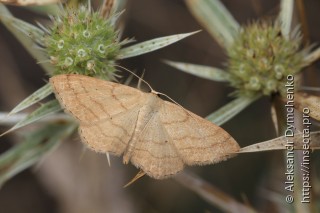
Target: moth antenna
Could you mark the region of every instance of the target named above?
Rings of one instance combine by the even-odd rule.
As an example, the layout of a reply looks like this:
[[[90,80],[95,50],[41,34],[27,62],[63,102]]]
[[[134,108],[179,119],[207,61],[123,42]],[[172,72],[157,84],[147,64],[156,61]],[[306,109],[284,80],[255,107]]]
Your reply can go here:
[[[124,67],[123,67],[119,65],[114,65],[121,68],[127,71],[139,79],[139,83],[141,79],[141,81],[142,81],[150,88],[151,92],[157,94],[157,95],[161,95],[166,97],[174,103],[180,107],[185,110],[180,104],[175,101],[170,97],[167,95],[163,93],[158,92],[154,90],[153,89],[150,84],[143,79],[133,72]],[[186,109],[186,111],[190,116],[190,114]]]
[[[116,66],[125,70],[133,75],[143,82],[150,88],[151,92],[158,93],[154,90],[153,89],[149,83],[140,77],[132,71],[126,68],[119,65],[113,65]]]
[[[190,114],[188,115],[192,116],[185,108],[175,101],[170,97],[167,95],[166,94],[154,91],[154,93],[158,94],[156,95],[161,95],[166,97],[171,101],[180,107],[188,113],[186,114]]]

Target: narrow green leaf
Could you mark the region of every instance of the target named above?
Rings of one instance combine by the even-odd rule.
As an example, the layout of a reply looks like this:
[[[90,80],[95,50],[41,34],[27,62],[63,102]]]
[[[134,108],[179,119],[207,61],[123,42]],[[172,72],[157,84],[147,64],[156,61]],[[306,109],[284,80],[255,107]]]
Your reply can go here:
[[[0,14],[3,16],[12,16],[10,12],[6,7],[7,6],[4,6],[1,2],[0,5]]]
[[[73,133],[77,126],[75,123],[65,122],[67,123],[63,123],[55,123],[49,124],[27,135],[24,141],[20,143],[1,155],[0,156],[0,187],[9,179],[18,173],[31,166],[38,162],[44,155],[52,150],[64,139]]]
[[[9,116],[7,112],[0,112],[0,125],[6,125],[10,126],[14,125],[23,119],[29,114],[26,113],[19,113],[13,114]]]
[[[27,117],[28,115],[28,113],[17,113],[10,116],[8,116],[8,113],[4,112],[0,112],[0,125],[6,125],[11,126],[16,124]],[[40,123],[44,123],[62,121],[67,121],[74,120],[70,115],[60,112],[62,113],[58,113],[52,114],[38,121]]]
[[[44,37],[45,33],[39,28],[34,25],[28,23],[19,19],[12,17],[7,17],[9,20],[11,25],[17,29],[21,32],[27,37],[31,38],[34,41],[42,41]],[[5,16],[4,18],[6,18]]]
[[[180,70],[193,75],[210,80],[216,81],[227,82],[228,82],[229,78],[229,73],[223,70],[218,68],[201,65],[191,64],[189,63],[177,62],[166,60],[164,60],[165,63]]]
[[[56,100],[52,100],[44,104],[37,109],[31,113],[25,118],[19,122],[14,126],[10,129],[4,133],[0,135],[0,137],[19,128],[20,128],[34,122],[47,116],[55,112],[57,112],[61,110],[61,108],[59,102],[55,99]]]
[[[221,46],[227,48],[233,43],[234,39],[238,32],[240,27],[237,21],[233,17],[223,4],[218,0],[186,0],[187,4],[189,8],[193,14],[198,20]]]
[[[42,87],[29,96],[20,103],[13,109],[12,110],[9,114],[10,115],[14,114],[23,110],[36,103],[50,95],[52,93],[52,89],[50,84],[48,83]]]
[[[17,19],[13,16],[12,15],[3,4],[0,4],[0,20],[4,25],[17,39],[32,56],[34,58],[39,62],[49,61],[48,60],[47,56],[38,48],[34,48],[35,43],[33,40],[33,38],[28,36],[23,33],[21,33],[20,27],[19,25],[15,25]],[[54,69],[49,63],[40,63],[40,66],[44,69],[45,69],[47,73],[53,73]],[[27,24],[23,26],[27,26],[29,24]],[[23,22],[22,20],[19,21]]]
[[[50,14],[51,15],[59,15],[60,12],[61,14],[61,7],[57,4],[48,4],[50,5],[33,6],[26,7],[26,9],[30,10],[34,12],[36,12],[40,14],[46,15]]]
[[[259,98],[261,96],[257,96],[253,97],[240,97],[236,99],[235,99],[219,109],[208,116],[207,115],[206,119],[214,123],[219,126],[225,123],[236,115],[248,106],[253,102]]]
[[[280,21],[281,25],[281,31],[284,37],[285,37],[288,39],[289,39],[291,30],[292,19],[293,13],[294,4],[294,0],[281,0],[281,4],[280,8],[281,8],[279,16]]]
[[[169,45],[183,39],[196,33],[200,31],[196,31],[189,33],[179,34],[168,36],[158,38],[143,42],[124,48],[121,49],[119,53],[118,59],[123,59],[132,57],[144,54],[150,52],[151,52]]]

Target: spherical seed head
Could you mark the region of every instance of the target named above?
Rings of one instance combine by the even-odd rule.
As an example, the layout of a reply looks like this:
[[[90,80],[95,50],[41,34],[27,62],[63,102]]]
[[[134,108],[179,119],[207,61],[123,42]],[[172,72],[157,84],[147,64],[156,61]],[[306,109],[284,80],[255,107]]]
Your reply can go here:
[[[61,15],[54,17],[54,23],[48,35],[46,35],[44,44],[49,58],[52,59],[51,62],[56,68],[53,75],[74,73],[105,78],[111,73],[115,71],[114,65],[114,61],[117,55],[121,45],[117,40],[117,33],[111,23],[110,19],[105,19],[97,12],[91,12],[89,8],[82,6],[76,9],[66,8]]]
[[[304,65],[303,60],[303,54],[299,49],[301,42],[299,34],[291,35],[289,39],[284,37],[281,33],[280,25],[276,23],[257,22],[259,23],[253,23],[243,28],[234,42],[228,49],[227,51],[229,58],[228,65],[228,69],[231,75],[230,83],[236,90],[237,95],[251,96],[257,94],[270,95],[277,92],[284,94],[286,80],[287,82],[286,76],[290,74],[294,75],[301,70]]]

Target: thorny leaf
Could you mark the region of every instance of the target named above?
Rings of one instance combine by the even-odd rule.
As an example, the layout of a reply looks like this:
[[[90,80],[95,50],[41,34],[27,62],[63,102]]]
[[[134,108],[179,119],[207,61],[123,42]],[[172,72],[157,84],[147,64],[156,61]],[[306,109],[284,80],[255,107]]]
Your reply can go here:
[[[248,106],[253,102],[259,98],[261,96],[247,97],[242,97],[242,96],[235,99],[222,107],[206,117],[206,119],[214,123],[219,126],[225,123],[235,116],[244,109]]]
[[[192,64],[188,63],[178,62],[168,60],[164,60],[165,63],[180,70],[185,72],[205,79],[223,82],[228,82],[229,78],[229,73],[221,69],[213,67],[201,65]]]
[[[226,48],[232,44],[235,36],[238,32],[239,28],[240,28],[238,23],[230,13],[225,7],[219,0],[187,0],[186,2],[189,8],[193,14],[198,20],[214,38],[218,41],[221,46]]]
[[[32,38],[25,35],[20,31],[19,26],[17,29],[16,22],[17,24],[16,18],[12,16],[12,15],[9,11],[4,5],[0,4],[0,20],[5,26],[17,39],[32,56],[34,58],[38,61],[47,61],[48,59],[44,53],[43,55],[43,51],[38,48],[33,48],[34,46],[34,42]],[[53,71],[53,67],[48,63],[40,63],[40,66],[48,72],[46,73],[52,73]],[[35,30],[31,26],[30,31]],[[26,27],[29,25],[27,24],[24,26]]]
[[[26,138],[17,145],[0,155],[0,187],[9,179],[18,173],[31,166],[38,162],[44,155],[48,153],[52,150],[58,145],[60,141],[64,139],[74,132],[74,131],[77,126],[75,123],[66,122],[64,123],[55,123],[49,124],[27,135]]]
[[[27,125],[45,117],[55,112],[57,112],[61,110],[61,108],[59,102],[55,99],[44,104],[37,109],[31,113],[26,117],[10,129],[4,133],[0,135],[0,137],[11,132]]]
[[[47,84],[40,88],[32,94],[26,98],[10,111],[9,116],[13,114],[17,113],[27,108],[45,98],[51,94],[52,93],[52,89],[50,84],[48,82]]]
[[[150,52],[151,52],[169,45],[183,39],[196,33],[200,31],[195,31],[195,32],[180,34],[162,37],[150,40],[143,42],[124,48],[120,49],[118,59],[123,59],[132,57],[144,54]]]

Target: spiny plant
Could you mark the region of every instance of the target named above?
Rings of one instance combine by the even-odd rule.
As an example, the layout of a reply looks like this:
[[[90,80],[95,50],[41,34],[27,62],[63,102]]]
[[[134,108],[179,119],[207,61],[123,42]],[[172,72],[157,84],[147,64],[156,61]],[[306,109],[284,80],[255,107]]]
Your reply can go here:
[[[319,56],[319,49],[311,52],[306,49],[300,50],[300,37],[298,32],[290,32],[291,17],[285,9],[292,6],[292,1],[282,1],[282,10],[279,21],[267,23],[257,22],[241,28],[219,1],[199,1],[187,1],[191,9],[212,34],[225,49],[229,56],[227,63],[226,72],[220,69],[201,65],[197,65],[168,61],[169,64],[185,71],[208,79],[227,82],[235,88],[236,99],[211,115],[208,119],[220,125],[226,122],[259,97],[267,95],[273,98],[283,96],[282,87],[284,76],[290,74],[297,75],[303,67],[315,61]],[[20,31],[31,37],[23,37],[22,43],[31,42],[26,38],[31,38],[32,42],[36,41],[43,49],[39,52],[33,49],[27,48],[38,61],[47,62],[41,64],[49,75],[74,72],[81,73],[97,77],[111,79],[115,74],[114,63],[118,60],[142,54],[181,39],[184,36],[169,37],[123,48],[118,42],[111,38],[118,39],[116,29],[103,44],[105,48],[99,48],[99,44],[95,42],[103,39],[94,40],[95,44],[91,45],[78,44],[74,47],[69,37],[73,36],[83,40],[90,39],[91,35],[81,23],[76,24],[72,18],[73,14],[78,12],[71,9],[54,18],[58,22],[50,27],[36,27],[28,24],[11,16],[5,8],[0,5],[3,23],[18,36]],[[66,123],[46,126],[29,135],[26,140],[0,157],[0,166],[7,169],[1,175],[0,183],[3,183],[18,172],[34,164],[43,154],[52,149],[58,142],[72,133],[77,126],[71,121],[65,119]],[[198,178],[183,174],[176,177],[178,181],[196,192],[210,202],[226,211],[230,211],[230,206],[236,206],[237,210],[244,212],[254,212],[255,210],[232,199],[224,199],[228,196],[217,190],[208,183]],[[19,128],[33,122],[49,114],[60,110],[60,106],[55,101],[51,101],[41,107],[15,126],[12,130]],[[50,87],[46,85],[29,97],[10,113],[14,114],[46,97],[52,92]],[[257,151],[279,149],[284,149],[283,142],[285,138],[278,138],[263,144],[255,144],[251,147],[244,148],[239,152]],[[77,37],[59,24],[71,24],[76,27]],[[107,50],[110,43],[119,45],[108,54],[103,54],[98,50]],[[60,38],[59,32],[64,32],[67,36]],[[63,18],[63,14],[69,14],[71,21],[67,18]],[[288,63],[291,59],[296,66],[292,67]],[[107,72],[103,66],[112,66]],[[308,106],[314,105],[314,101],[310,101]],[[301,104],[307,99],[302,97]],[[47,46],[52,50],[45,51]],[[96,13],[87,11],[89,15]],[[261,32],[264,38],[259,38]],[[252,36],[247,35],[251,30]],[[273,39],[277,45],[273,46]],[[318,115],[315,111],[314,118]],[[55,34],[55,38],[49,37]],[[44,142],[49,146],[43,146]],[[71,52],[65,51],[70,48]],[[255,66],[260,69],[255,70]],[[313,148],[319,146],[315,144]]]
[[[273,23],[262,21],[257,21],[241,28],[239,33],[234,39],[233,43],[227,48],[228,64],[226,69],[230,75],[229,81],[231,86],[235,88],[235,94],[238,96],[254,96],[259,94],[266,95],[271,95],[274,93],[280,93],[284,96],[286,91],[284,86],[287,80],[286,76],[290,75],[294,75],[300,71],[305,65],[303,58],[307,51],[300,51],[299,49],[301,45],[301,37],[298,30],[290,34],[288,38],[282,35],[280,23],[277,21]]]
[[[311,109],[309,115],[316,120],[320,120],[320,112],[319,108],[320,98],[314,95],[303,93],[301,88],[301,73],[305,67],[311,64],[320,58],[320,48],[313,48],[316,46],[303,47],[301,34],[298,26],[293,27],[292,21],[293,13],[294,1],[288,0],[282,0],[280,13],[276,20],[265,20],[251,21],[249,24],[242,26],[238,23],[219,0],[205,1],[207,0],[186,0],[188,7],[192,13],[206,29],[210,34],[225,50],[227,57],[224,70],[219,68],[196,64],[185,63],[166,60],[165,63],[180,70],[209,80],[227,82],[235,91],[231,94],[235,99],[211,114],[206,118],[215,123],[221,125],[228,121],[257,99],[263,96],[269,96],[272,103],[272,108],[275,112],[273,118],[274,124],[280,136],[284,134],[286,129],[286,115],[285,103],[287,100],[287,90],[286,85],[288,78],[294,80],[295,98],[295,108],[302,113],[304,108]],[[258,151],[284,149],[285,136],[282,141],[277,139],[261,144],[255,144],[251,146],[253,152]],[[228,211],[228,206],[220,197],[218,192],[213,194],[212,203],[225,211]],[[192,190],[196,191],[200,189],[191,184],[185,184],[185,181],[180,179],[181,182]],[[299,139],[295,139],[295,144],[297,149],[302,149]],[[309,150],[318,149],[319,144],[313,142]],[[295,176],[296,180],[301,180],[302,174],[299,170]],[[318,141],[318,133],[313,133],[315,137],[311,140]],[[242,148],[239,153],[246,152],[247,148]],[[302,207],[297,204],[296,211],[298,212]],[[297,138],[301,137],[298,133],[295,134]],[[316,204],[312,208],[316,208]],[[308,211],[311,212],[311,207]]]
[[[154,39],[133,45],[129,45],[134,39],[127,39],[121,40],[118,22],[121,12],[116,12],[117,5],[112,1],[105,1],[99,11],[93,11],[89,1],[87,5],[77,4],[71,1],[72,6],[65,4],[47,6],[46,9],[55,13],[50,16],[52,22],[50,26],[44,26],[40,23],[36,26],[14,17],[4,5],[0,3],[0,19],[5,26],[11,31],[33,57],[38,60],[49,76],[61,74],[81,74],[109,80],[115,80],[118,75],[116,65],[117,61],[123,59],[140,55],[159,49],[176,42],[193,34],[193,33],[178,34]],[[64,117],[66,123],[62,123],[63,129],[59,124],[55,125],[49,124],[26,136],[25,141],[9,150],[0,156],[0,168],[7,168],[0,171],[0,186],[15,174],[29,167],[35,163],[46,153],[53,149],[60,141],[73,133],[77,126],[74,121]],[[61,108],[57,100],[52,100],[43,104],[34,111],[29,114],[8,131],[2,135],[37,121],[42,118],[61,110]],[[51,84],[46,84],[24,100],[12,110],[6,120],[10,120],[10,117],[49,96],[52,92]]]
[[[62,11],[60,15],[53,17],[53,26],[45,30],[46,34],[43,41],[43,50],[47,53],[51,64],[56,68],[52,74],[52,75],[73,73],[91,76],[97,76],[101,78],[108,78],[115,70],[114,64],[121,47],[129,41],[127,40],[119,41],[119,33],[115,30],[113,22],[117,14],[113,15],[106,19],[101,16],[99,12],[91,11],[91,9],[83,5],[78,8],[69,8],[69,7]]]
[[[311,64],[320,57],[320,48],[310,51],[314,44],[308,47],[302,48],[302,36],[297,26],[292,31],[292,1],[282,1],[279,17],[275,21],[265,20],[255,21],[241,27],[219,0],[215,0],[209,3],[203,0],[187,0],[187,4],[194,15],[203,25],[213,37],[225,50],[227,54],[227,58],[225,70],[216,67],[166,60],[165,63],[185,72],[210,80],[226,82],[236,90],[231,94],[237,98],[234,101],[209,116],[208,119],[216,123],[221,124],[225,122],[234,116],[259,97],[264,96],[279,96],[284,97],[286,76],[292,75],[299,79],[298,74],[302,72],[305,67]],[[299,84],[297,84],[295,89],[299,90]],[[230,113],[220,113],[230,110]],[[300,97],[301,93],[295,94]]]

